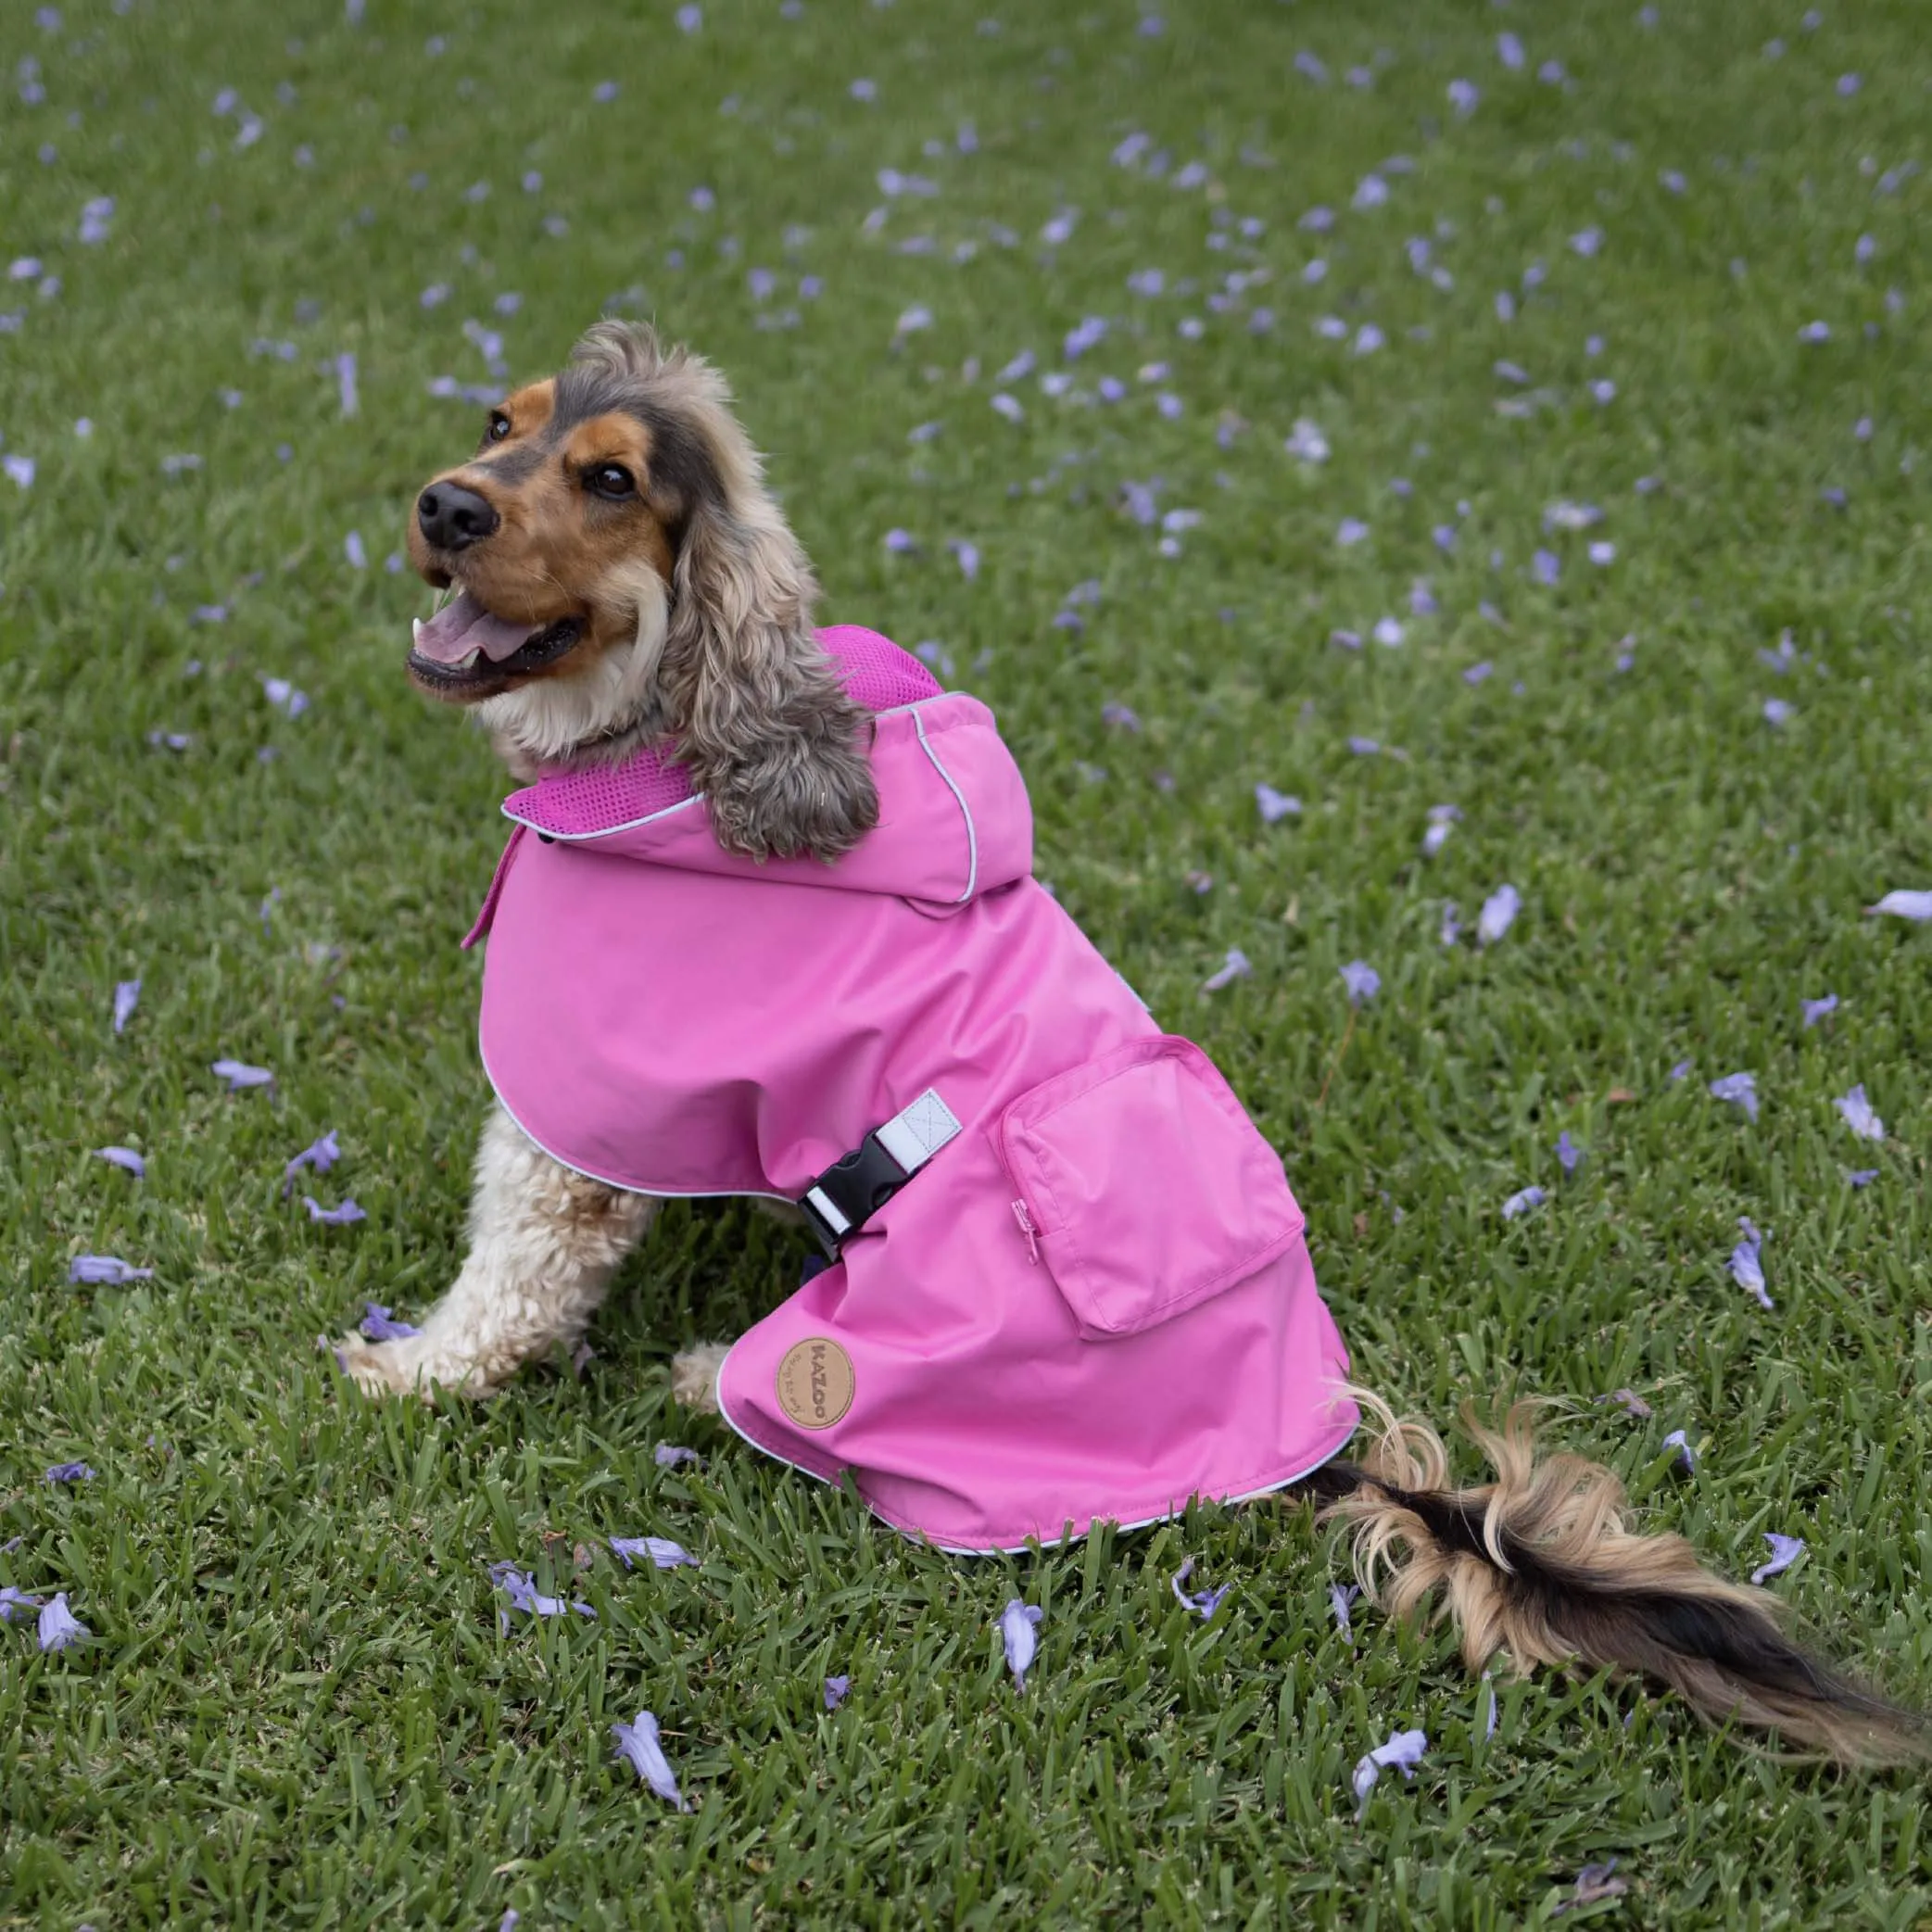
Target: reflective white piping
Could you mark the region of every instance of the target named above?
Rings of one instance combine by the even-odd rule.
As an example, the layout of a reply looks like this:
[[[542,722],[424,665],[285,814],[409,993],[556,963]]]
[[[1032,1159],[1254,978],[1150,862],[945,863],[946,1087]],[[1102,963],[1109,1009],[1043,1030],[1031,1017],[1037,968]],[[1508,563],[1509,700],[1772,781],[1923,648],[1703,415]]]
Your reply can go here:
[[[958,803],[966,823],[969,865],[966,886],[954,903],[964,904],[972,899],[977,885],[977,834],[970,810],[963,793],[933,750],[916,707],[913,707],[914,719],[922,748]]]
[[[642,827],[704,801],[704,793],[695,792],[687,798],[638,819],[587,832],[559,832],[532,819],[523,817],[511,811],[507,800],[500,808],[501,815],[557,842],[575,843],[600,839]],[[932,698],[923,699],[912,704],[869,714],[876,720],[897,715],[909,712],[916,713],[921,707],[958,694],[941,691]],[[940,766],[942,776],[958,798],[958,789]],[[923,723],[915,717],[922,743],[926,740]],[[972,840],[971,821],[968,814],[968,838]],[[971,896],[969,888],[960,903]]]

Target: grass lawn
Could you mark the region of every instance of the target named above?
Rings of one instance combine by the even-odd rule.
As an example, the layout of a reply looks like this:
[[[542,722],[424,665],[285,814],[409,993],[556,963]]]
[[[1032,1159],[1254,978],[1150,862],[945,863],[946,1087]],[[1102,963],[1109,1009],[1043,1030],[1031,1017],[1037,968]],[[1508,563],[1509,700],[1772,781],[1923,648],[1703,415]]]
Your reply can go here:
[[[474,443],[483,385],[548,372],[600,310],[651,314],[724,364],[827,587],[826,617],[881,627],[992,703],[1031,783],[1041,872],[1169,1028],[1203,1041],[1284,1155],[1325,1288],[1364,1380],[1434,1419],[1509,1388],[1567,1399],[1553,1433],[1620,1469],[1648,1518],[1744,1573],[1777,1531],[1808,1546],[1773,1588],[1826,1645],[1910,1698],[1932,1699],[1932,928],[1863,914],[1887,890],[1932,887],[1924,419],[1929,41],[1912,0],[1799,2],[1173,0],[1157,24],[1128,0],[721,0],[546,6],[62,0],[57,15],[17,0],[0,21],[0,1585],[67,1599],[92,1639],[43,1656],[31,1617],[0,1635],[0,1926],[1499,1926],[1540,1923],[1608,1858],[1629,1890],[1571,1915],[1673,1927],[1924,1925],[1932,1899],[1924,1780],[1837,1775],[1754,1758],[1633,1688],[1547,1676],[1501,1688],[1496,1726],[1446,1636],[1330,1614],[1345,1559],[1299,1508],[1269,1501],[1014,1562],[941,1559],[667,1401],[670,1353],[748,1325],[793,1285],[803,1239],[738,1207],[671,1210],[594,1329],[596,1354],[476,1408],[365,1403],[314,1347],[373,1300],[418,1316],[453,1273],[484,1087],[473,1040],[479,963],[456,950],[499,849],[501,778],[481,739],[410,694],[401,663],[424,588],[386,567],[416,485]],[[650,1708],[694,1810],[675,1812],[612,1756],[609,1725]],[[510,1559],[597,1613],[499,1623],[487,1564]],[[1356,1760],[1408,1726],[1430,1747],[1354,1815]],[[996,1622],[1016,1594],[1044,1610],[1025,1694],[1004,1670]],[[700,1567],[626,1573],[601,1539],[651,1532],[687,1544]],[[1761,1231],[1768,1308],[1732,1277],[1740,1216]],[[343,1158],[283,1198],[284,1163],[332,1129]],[[1203,1623],[1168,1589],[1185,1556],[1228,1599]],[[208,1068],[223,1055],[273,1069],[273,1086],[229,1096]],[[82,1253],[153,1269],[125,1285],[69,1283]],[[1507,935],[1477,944],[1478,911],[1506,883],[1522,896]],[[1886,1139],[1859,1139],[1833,1103],[1862,1082]],[[1359,957],[1382,977],[1353,1027],[1339,966]],[[366,1208],[360,1226],[312,1224],[302,1193]],[[1758,1118],[1707,1086],[1752,1073]],[[146,1156],[143,1181],[92,1154],[114,1143]],[[1258,783],[1303,808],[1264,823]],[[1426,855],[1432,806],[1461,814]]]

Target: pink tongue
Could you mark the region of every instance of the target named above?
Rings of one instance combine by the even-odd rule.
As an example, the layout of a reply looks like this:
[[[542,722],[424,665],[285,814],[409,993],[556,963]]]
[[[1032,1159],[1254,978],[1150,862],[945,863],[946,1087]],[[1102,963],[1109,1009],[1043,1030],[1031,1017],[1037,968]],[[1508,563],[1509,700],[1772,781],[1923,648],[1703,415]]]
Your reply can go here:
[[[509,623],[488,612],[468,590],[462,590],[449,604],[424,622],[414,638],[414,650],[427,660],[448,665],[458,665],[473,650],[479,649],[491,663],[503,661],[528,640],[537,627]]]

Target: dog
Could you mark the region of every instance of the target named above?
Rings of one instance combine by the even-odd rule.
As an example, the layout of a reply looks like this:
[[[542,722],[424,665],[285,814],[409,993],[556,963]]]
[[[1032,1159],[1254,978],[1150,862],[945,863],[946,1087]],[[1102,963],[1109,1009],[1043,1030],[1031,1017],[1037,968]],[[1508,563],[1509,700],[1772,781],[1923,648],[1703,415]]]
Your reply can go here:
[[[1711,1574],[1681,1537],[1636,1534],[1611,1471],[1534,1447],[1533,1404],[1471,1433],[1496,1470],[1487,1484],[1454,1487],[1441,1438],[1345,1381],[1346,1358],[1317,1294],[1282,1167],[1197,1048],[1167,1038],[1033,879],[1023,789],[988,714],[868,632],[812,629],[815,585],[714,370],[642,326],[595,325],[559,375],[518,390],[490,415],[477,453],[420,491],[408,541],[416,571],[453,599],[415,629],[408,674],[429,697],[470,709],[523,786],[505,807],[516,826],[472,940],[490,929],[481,1046],[499,1100],[482,1134],[463,1267],[417,1334],[337,1344],[340,1364],[369,1393],[490,1395],[526,1362],[579,1339],[664,1193],[739,1193],[796,1199],[832,1263],[740,1344],[676,1356],[671,1391],[798,1467],[832,1478],[850,1461],[875,1511],[945,1547],[991,1549],[1172,1513],[1194,1494],[1225,1500],[1285,1488],[1353,1527],[1364,1586],[1399,1616],[1439,1603],[1459,1629],[1466,1661],[1604,1669],[1673,1687],[1706,1721],[1756,1726],[1848,1764],[1907,1761],[1925,1749],[1919,1720],[1809,1656],[1782,1634],[1770,1597]],[[945,1092],[892,1056],[947,1002]],[[1000,1066],[1026,1063],[989,1116],[955,1038],[977,1030]],[[1029,1030],[1031,989],[1065,979],[1078,991]],[[1081,1455],[1106,1469],[1061,1517],[1040,1501],[1068,1494]],[[1360,1462],[1338,1454],[1366,1412],[1371,1440]]]

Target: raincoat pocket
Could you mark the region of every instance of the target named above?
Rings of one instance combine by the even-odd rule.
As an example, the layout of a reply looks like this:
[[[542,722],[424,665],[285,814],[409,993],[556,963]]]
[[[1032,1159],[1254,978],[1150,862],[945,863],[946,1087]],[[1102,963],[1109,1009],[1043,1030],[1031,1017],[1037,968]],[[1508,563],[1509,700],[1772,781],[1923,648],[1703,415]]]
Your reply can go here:
[[[995,1142],[1017,1194],[1012,1206],[1019,1235],[1049,1270],[1088,1340],[1125,1337],[1175,1318],[1252,1275],[1290,1247],[1305,1226],[1278,1158],[1206,1054],[1186,1040],[1164,1036],[1134,1042],[1029,1090],[1007,1106],[996,1124]]]

